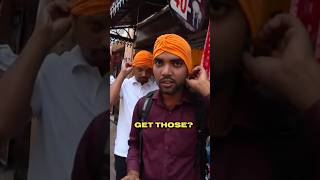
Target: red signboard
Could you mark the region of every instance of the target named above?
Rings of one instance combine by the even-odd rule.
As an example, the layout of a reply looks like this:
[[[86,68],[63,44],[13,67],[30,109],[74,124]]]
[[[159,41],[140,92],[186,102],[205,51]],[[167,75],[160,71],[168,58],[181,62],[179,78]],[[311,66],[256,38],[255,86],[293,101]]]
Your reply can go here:
[[[172,10],[177,16],[185,26],[188,29],[193,32],[197,31],[197,30],[201,29],[203,23],[205,18],[205,0],[170,0],[170,6]]]

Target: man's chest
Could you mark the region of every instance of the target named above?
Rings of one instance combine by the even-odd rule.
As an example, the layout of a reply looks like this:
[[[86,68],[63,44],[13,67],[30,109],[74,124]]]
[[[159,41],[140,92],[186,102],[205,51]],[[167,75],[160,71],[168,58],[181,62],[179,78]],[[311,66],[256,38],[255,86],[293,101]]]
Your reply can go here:
[[[197,142],[197,122],[195,117],[195,113],[192,107],[188,106],[184,106],[171,111],[169,111],[164,109],[152,108],[146,122],[147,127],[143,129],[143,137],[145,141],[152,147],[163,149],[164,153],[168,153],[174,156],[189,156],[195,153],[195,146]]]
[[[66,112],[69,114],[80,114],[85,111],[93,114],[97,114],[107,109],[108,100],[107,97],[107,88],[108,84],[100,77],[90,74],[78,74],[72,74],[67,72],[63,73],[64,72],[41,79],[41,91],[42,109],[45,110],[49,108],[53,108],[57,111],[61,113]]]
[[[123,95],[122,97],[122,101],[123,101],[125,106],[130,107],[130,109],[134,109],[135,106],[138,100],[148,94],[148,93],[157,89],[157,87],[153,85],[146,86],[132,85],[126,85],[122,90]]]

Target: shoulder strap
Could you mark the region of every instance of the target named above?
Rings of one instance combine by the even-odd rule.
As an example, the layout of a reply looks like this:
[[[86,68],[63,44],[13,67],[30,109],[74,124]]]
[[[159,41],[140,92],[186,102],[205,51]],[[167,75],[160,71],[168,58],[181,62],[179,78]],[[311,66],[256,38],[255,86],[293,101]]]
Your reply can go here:
[[[143,106],[141,110],[141,115],[140,115],[142,123],[143,122],[147,120],[148,119],[146,119],[150,111],[152,104],[152,97],[154,93],[154,91],[150,92],[144,97],[145,99]]]
[[[155,91],[150,91],[144,98],[144,102],[142,108],[140,112],[140,121],[142,122],[146,122],[147,120],[147,118],[151,109],[153,101],[152,98]],[[143,145],[142,130],[140,127],[139,131],[138,136],[139,134],[139,156],[140,170],[140,174],[142,174],[143,164],[143,157],[142,153]]]

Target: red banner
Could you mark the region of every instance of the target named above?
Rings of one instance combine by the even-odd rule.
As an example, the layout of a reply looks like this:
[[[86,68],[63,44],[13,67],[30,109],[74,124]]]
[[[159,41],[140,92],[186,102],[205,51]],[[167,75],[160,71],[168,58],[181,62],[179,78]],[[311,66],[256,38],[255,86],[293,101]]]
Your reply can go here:
[[[301,20],[305,25],[310,34],[310,36],[311,40],[315,47],[315,54],[316,58],[320,61],[320,1],[318,0],[293,0],[291,9],[291,13],[295,15],[301,19]]]
[[[205,42],[203,54],[202,56],[201,63],[204,68],[207,71],[209,80],[210,78],[210,35],[211,29],[210,22],[208,28],[208,29],[206,37],[206,41]]]

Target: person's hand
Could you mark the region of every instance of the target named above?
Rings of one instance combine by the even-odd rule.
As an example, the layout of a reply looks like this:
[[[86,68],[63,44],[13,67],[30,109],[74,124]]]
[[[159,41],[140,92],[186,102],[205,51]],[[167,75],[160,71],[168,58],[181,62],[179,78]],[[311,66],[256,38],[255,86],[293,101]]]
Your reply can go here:
[[[305,110],[318,100],[320,99],[320,66],[314,57],[312,46],[307,31],[299,20],[293,16],[285,14],[282,14],[275,17],[267,23],[257,35],[256,47],[263,49],[256,57],[248,53],[244,53],[244,64],[248,74],[253,79],[278,93],[287,99],[297,107],[302,110]]]
[[[129,171],[128,175],[121,179],[122,180],[141,180],[139,178],[139,174],[137,172],[133,171]]]
[[[131,73],[133,69],[132,64],[133,63],[127,62],[126,62],[122,64],[121,71],[120,73],[124,76],[126,77],[127,75]]]
[[[34,33],[36,35],[40,34],[45,37],[48,46],[51,47],[55,45],[69,30],[71,28],[73,16],[72,16],[70,7],[69,6],[66,2],[60,1],[53,1],[49,3],[48,3],[41,13],[41,16],[39,16],[39,20],[37,21]]]
[[[190,77],[186,79],[187,84],[192,90],[197,92],[201,94],[204,97],[210,95],[210,82],[207,77],[207,74],[205,70],[202,66],[196,66],[192,71]]]

